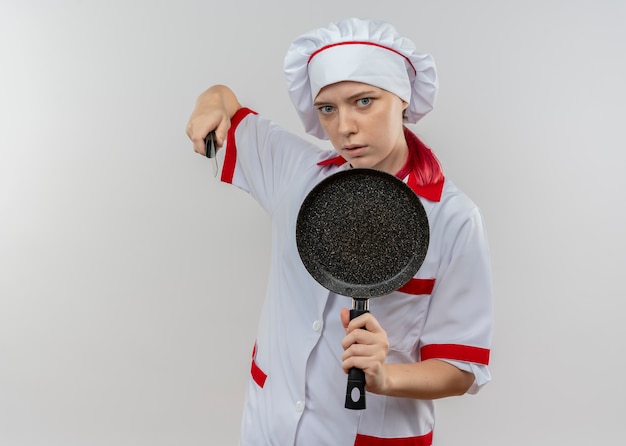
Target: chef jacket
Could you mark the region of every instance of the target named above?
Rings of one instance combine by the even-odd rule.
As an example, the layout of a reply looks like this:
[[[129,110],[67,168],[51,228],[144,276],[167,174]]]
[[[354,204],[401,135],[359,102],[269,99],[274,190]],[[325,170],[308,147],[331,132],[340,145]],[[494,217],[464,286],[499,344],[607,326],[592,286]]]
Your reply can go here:
[[[248,192],[271,217],[272,242],[269,280],[252,355],[250,374],[242,421],[240,445],[300,445],[382,445],[428,446],[432,443],[434,423],[433,401],[367,394],[367,409],[353,410],[344,408],[346,377],[341,366],[341,341],[345,334],[339,315],[341,307],[350,307],[350,298],[330,292],[315,281],[306,270],[298,254],[295,237],[296,221],[300,206],[308,192],[323,179],[350,166],[333,151],[322,149],[244,107],[233,116],[225,148],[221,179]],[[488,368],[492,323],[491,282],[488,247],[482,218],[476,205],[447,178],[440,184],[417,186],[411,171],[404,180],[416,191],[427,213],[430,229],[430,241],[427,255],[416,276],[403,287],[387,296],[370,299],[370,310],[387,333],[390,346],[387,363],[410,363],[431,358],[441,359],[476,375],[469,392],[473,393],[490,380]]]

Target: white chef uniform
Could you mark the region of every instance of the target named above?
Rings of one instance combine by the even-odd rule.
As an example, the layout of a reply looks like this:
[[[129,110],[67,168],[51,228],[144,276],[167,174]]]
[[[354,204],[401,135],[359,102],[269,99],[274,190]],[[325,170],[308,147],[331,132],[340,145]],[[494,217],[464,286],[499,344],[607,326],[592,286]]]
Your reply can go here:
[[[350,306],[350,298],[329,293],[308,274],[298,255],[295,239],[295,229],[298,210],[307,193],[325,177],[350,166],[330,151],[321,149],[244,108],[234,116],[226,145],[221,179],[250,193],[271,217],[272,243],[270,276],[254,349],[242,423],[241,445],[300,445],[398,445],[429,446],[432,441],[434,418],[432,401],[390,397],[367,393],[367,409],[360,411],[344,409],[346,377],[341,367],[341,340],[345,334],[339,318],[339,308]],[[469,392],[474,393],[490,379],[487,367],[491,335],[491,283],[488,248],[482,218],[474,204],[447,179],[443,184],[416,190],[427,212],[431,232],[428,254],[416,277],[405,287],[389,295],[370,300],[370,310],[387,332],[390,344],[387,362],[413,362],[437,357],[473,373],[477,378]],[[411,174],[406,180],[411,185]]]

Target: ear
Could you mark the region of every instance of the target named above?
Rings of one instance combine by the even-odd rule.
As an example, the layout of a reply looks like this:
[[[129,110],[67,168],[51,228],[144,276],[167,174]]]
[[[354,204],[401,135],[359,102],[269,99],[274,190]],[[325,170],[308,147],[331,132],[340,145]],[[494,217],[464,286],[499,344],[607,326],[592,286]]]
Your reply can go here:
[[[402,106],[403,104],[402,111],[402,118],[403,122],[406,122],[408,120],[406,114],[406,110],[408,109],[409,105],[409,103],[402,100]]]

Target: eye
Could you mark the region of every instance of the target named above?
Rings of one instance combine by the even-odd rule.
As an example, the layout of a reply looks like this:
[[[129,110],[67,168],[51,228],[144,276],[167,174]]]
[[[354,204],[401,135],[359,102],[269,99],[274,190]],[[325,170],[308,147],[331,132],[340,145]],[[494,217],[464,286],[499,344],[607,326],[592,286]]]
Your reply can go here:
[[[332,113],[334,109],[334,107],[329,105],[325,105],[318,108],[318,109],[320,113],[326,115]]]
[[[357,106],[362,107],[364,107],[369,105],[372,103],[372,99],[370,98],[361,98],[356,101],[357,102]]]

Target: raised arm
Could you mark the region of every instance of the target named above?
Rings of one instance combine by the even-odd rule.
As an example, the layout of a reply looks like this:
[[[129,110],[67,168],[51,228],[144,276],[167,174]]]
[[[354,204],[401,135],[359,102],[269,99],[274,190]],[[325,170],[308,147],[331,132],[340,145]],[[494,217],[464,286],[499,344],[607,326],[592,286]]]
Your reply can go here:
[[[231,119],[241,106],[232,90],[223,85],[214,85],[202,93],[198,98],[194,109],[187,124],[186,132],[193,144],[194,151],[205,156],[206,152],[204,140],[210,131],[215,130],[218,148],[222,146],[226,138],[228,130],[230,127]]]

